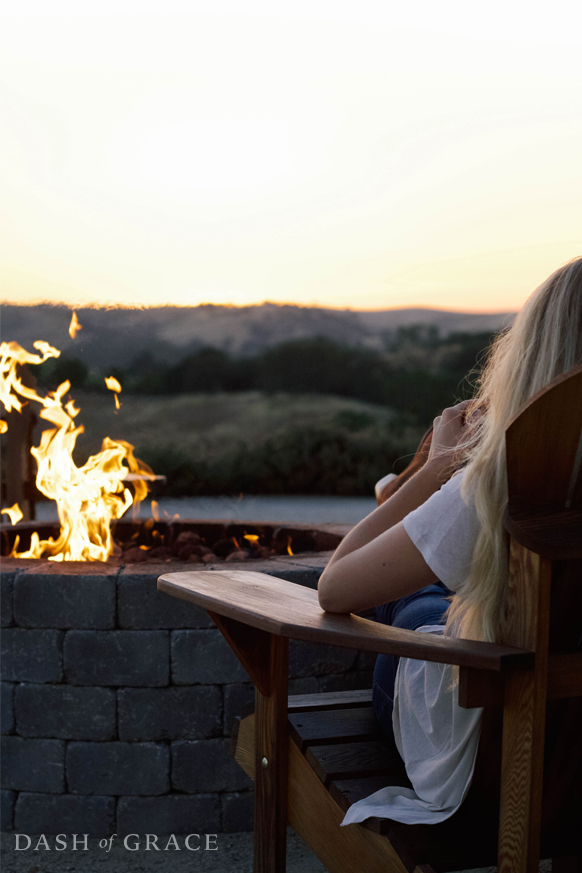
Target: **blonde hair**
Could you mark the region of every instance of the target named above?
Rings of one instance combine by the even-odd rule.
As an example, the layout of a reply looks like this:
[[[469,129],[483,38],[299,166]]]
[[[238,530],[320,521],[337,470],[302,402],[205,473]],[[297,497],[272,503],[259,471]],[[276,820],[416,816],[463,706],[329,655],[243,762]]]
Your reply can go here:
[[[555,271],[528,299],[511,327],[497,338],[492,347],[480,380],[475,402],[484,412],[477,424],[463,459],[466,464],[462,492],[464,498],[474,500],[481,529],[475,547],[469,576],[452,598],[447,620],[447,634],[472,639],[504,643],[511,638],[511,619],[508,607],[508,542],[503,527],[503,516],[508,502],[505,451],[505,431],[510,421],[528,399],[557,376],[582,362],[582,256]]]

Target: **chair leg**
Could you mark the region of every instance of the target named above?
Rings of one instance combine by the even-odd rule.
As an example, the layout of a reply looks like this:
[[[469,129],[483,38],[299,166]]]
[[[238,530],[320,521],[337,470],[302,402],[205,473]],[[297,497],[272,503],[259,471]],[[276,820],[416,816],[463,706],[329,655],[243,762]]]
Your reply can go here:
[[[287,793],[288,777],[287,701],[288,691],[288,639],[271,635],[268,671],[270,696],[263,695],[259,689],[255,688],[255,763],[254,848],[254,873],[285,873],[286,858]]]

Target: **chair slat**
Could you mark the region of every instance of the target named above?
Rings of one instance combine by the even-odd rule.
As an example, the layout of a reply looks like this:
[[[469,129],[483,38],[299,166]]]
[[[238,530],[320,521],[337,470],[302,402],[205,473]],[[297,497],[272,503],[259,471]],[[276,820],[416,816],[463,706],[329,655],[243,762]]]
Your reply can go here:
[[[349,709],[294,713],[289,714],[288,719],[291,736],[302,752],[311,745],[319,745],[346,742],[360,742],[382,738],[382,733],[374,715],[372,706]]]
[[[324,692],[316,694],[290,695],[288,699],[288,712],[311,711],[320,711],[369,706],[372,700],[372,688],[360,690],[336,692]]]
[[[320,780],[327,786],[334,780],[375,776],[387,776],[396,780],[401,773],[405,776],[404,765],[396,749],[384,741],[369,741],[367,742],[350,742],[339,745],[332,744],[309,747],[305,756]]]

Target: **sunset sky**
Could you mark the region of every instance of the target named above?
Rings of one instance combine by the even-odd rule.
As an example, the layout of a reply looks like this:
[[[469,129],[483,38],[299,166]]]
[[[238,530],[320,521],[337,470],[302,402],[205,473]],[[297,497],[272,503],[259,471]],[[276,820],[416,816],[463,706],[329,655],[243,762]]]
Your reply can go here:
[[[9,302],[63,301],[69,304],[134,305],[283,302],[362,309],[420,306],[477,311],[514,310],[551,270],[582,251],[582,6],[571,2],[432,0],[207,0],[3,1],[2,8],[2,298]]]

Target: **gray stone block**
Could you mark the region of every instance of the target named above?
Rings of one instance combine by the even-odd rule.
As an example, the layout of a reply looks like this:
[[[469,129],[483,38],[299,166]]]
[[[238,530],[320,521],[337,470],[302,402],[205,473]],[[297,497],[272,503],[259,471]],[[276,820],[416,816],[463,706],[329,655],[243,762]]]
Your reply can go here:
[[[249,704],[254,702],[255,696],[254,686],[247,684],[230,684],[223,687],[224,701],[224,712],[223,731],[225,736],[231,736],[233,727],[234,720],[241,715],[243,708]]]
[[[64,792],[64,742],[52,739],[26,739],[15,736],[2,737],[2,783],[4,788],[20,791],[34,791],[57,794]]]
[[[248,777],[230,754],[230,739],[213,739],[195,742],[179,741],[171,744],[172,754],[172,788],[192,794],[206,792],[239,791],[252,787],[252,780]]]
[[[11,790],[3,790],[1,792],[0,821],[0,830],[4,833],[13,831],[14,815],[14,808],[16,793]]]
[[[0,706],[1,734],[10,734],[14,729],[14,685],[10,683],[1,682],[1,702]]]
[[[206,610],[186,601],[178,599],[157,590],[156,586],[158,577],[168,570],[165,566],[146,568],[138,565],[124,568],[118,578],[118,622],[120,627],[136,629],[163,629],[210,628],[215,627]]]
[[[356,650],[343,648],[321,644],[294,640],[290,640],[289,647],[289,677],[295,678],[333,674],[340,674],[352,668],[357,656]]]
[[[169,790],[169,750],[167,746],[150,743],[126,743],[122,742],[96,743],[70,742],[67,748],[66,762],[67,782],[70,792],[74,794],[151,795],[163,794]]]
[[[111,740],[116,738],[116,692],[107,688],[88,688],[63,685],[47,685],[21,684],[16,688],[15,699],[16,720],[18,735],[26,737],[53,737],[63,739],[88,740]]]
[[[60,796],[22,792],[18,797],[15,810],[15,831],[19,833],[34,834],[66,834],[67,850],[62,853],[69,858],[68,852],[72,851],[73,843],[72,834],[78,834],[77,852],[82,851],[83,834],[89,834],[89,838],[104,837],[114,832],[115,826],[115,798],[94,796],[88,797],[81,797],[68,794]]]
[[[312,677],[306,677],[294,679],[290,679],[288,683],[288,691],[289,695],[304,695],[318,693],[319,691],[319,682],[316,677],[310,676]]]
[[[17,571],[6,571],[3,567],[0,577],[0,618],[2,627],[9,627],[13,622],[13,585],[15,577],[18,575]]]
[[[227,793],[220,795],[222,818],[222,831],[225,833],[236,833],[253,830],[254,816],[254,791],[250,791],[239,793]]]
[[[236,656],[218,629],[210,630],[180,630],[171,632],[172,681],[176,684],[217,684],[249,681],[249,677]]]
[[[169,631],[90,631],[72,630],[67,632],[64,644],[64,658],[65,674],[68,682],[75,685],[85,685],[151,687],[166,686],[169,680]]]
[[[29,682],[60,682],[62,677],[62,654],[63,632],[58,630],[32,630],[17,628],[7,628],[2,633],[2,662],[3,678],[7,680]]]
[[[355,669],[360,670],[374,670],[377,657],[377,653],[365,651],[359,652],[355,664]]]
[[[292,582],[316,590],[319,579],[329,560],[330,554],[322,556],[296,557],[284,562],[278,562],[275,567],[264,570],[263,571],[278,578]]]
[[[203,841],[205,833],[217,834],[220,846],[220,803],[217,795],[205,794],[190,796],[172,794],[164,797],[149,798],[121,797],[118,802],[117,815],[117,832],[123,836],[134,833],[142,835],[142,849],[144,833],[151,833],[159,835],[178,834],[199,834]],[[191,846],[197,845],[193,838]]]
[[[224,712],[223,731],[225,736],[231,736],[235,719],[240,716],[248,705],[254,703],[255,695],[254,686],[249,684],[223,685],[224,703]],[[288,695],[319,693],[319,680],[315,677],[296,678],[288,681]]]
[[[74,628],[107,629],[115,627],[115,586],[116,574],[106,575],[97,569],[89,571],[85,563],[79,575],[73,575],[73,570],[63,564],[56,570],[54,563],[43,572],[21,574],[14,582],[14,616],[18,626],[30,628],[54,628],[65,629]]]
[[[217,686],[197,686],[193,687],[171,687],[153,690],[154,689],[122,688],[118,693],[118,714],[119,736],[120,740],[137,741],[150,741],[188,739],[192,740],[220,736],[222,732],[222,698],[220,690]]]

